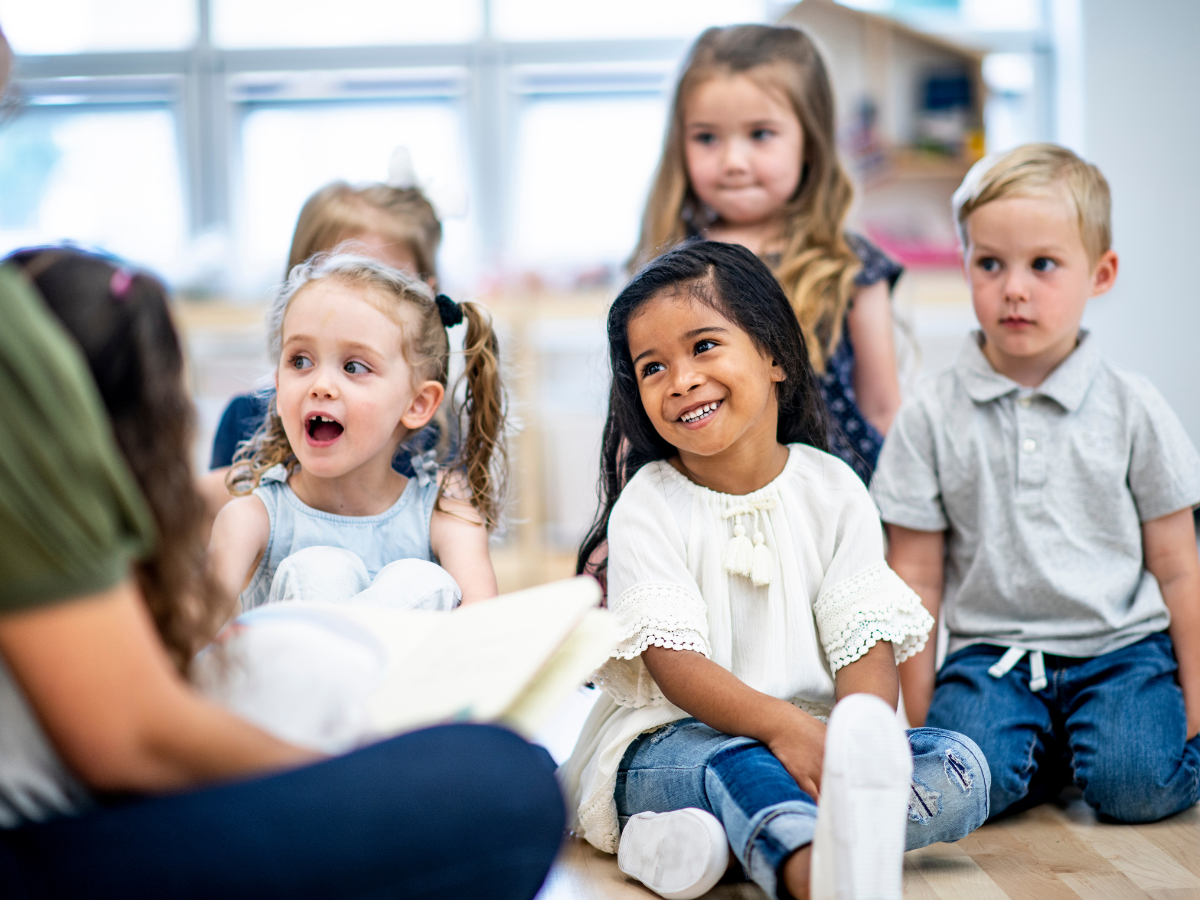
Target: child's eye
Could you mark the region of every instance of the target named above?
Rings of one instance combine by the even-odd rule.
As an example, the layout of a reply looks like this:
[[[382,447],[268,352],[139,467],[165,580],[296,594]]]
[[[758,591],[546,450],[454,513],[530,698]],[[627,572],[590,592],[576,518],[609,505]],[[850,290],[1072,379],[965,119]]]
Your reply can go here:
[[[366,365],[358,361],[348,361],[343,368],[349,374],[354,375],[367,374],[370,370]]]
[[[695,142],[705,146],[710,145],[715,142],[716,138],[714,134],[707,132],[701,132],[693,134],[692,139]]]
[[[998,271],[1000,264],[997,259],[990,257],[981,258],[977,263],[978,267],[988,273]]]
[[[767,128],[759,128],[752,130],[751,135],[752,139],[756,141],[762,141],[774,136],[775,132],[771,129]]]
[[[695,354],[699,354],[716,347],[717,343],[713,340],[706,339],[698,341],[694,349]]]
[[[643,379],[647,378],[664,368],[661,363],[653,362],[645,365],[640,372]]]
[[[1045,273],[1052,271],[1057,268],[1057,264],[1054,260],[1047,257],[1038,257],[1033,262],[1032,267],[1035,271]]]
[[[300,370],[310,368],[313,366],[313,361],[302,355],[295,355],[289,360],[289,364],[295,369]]]

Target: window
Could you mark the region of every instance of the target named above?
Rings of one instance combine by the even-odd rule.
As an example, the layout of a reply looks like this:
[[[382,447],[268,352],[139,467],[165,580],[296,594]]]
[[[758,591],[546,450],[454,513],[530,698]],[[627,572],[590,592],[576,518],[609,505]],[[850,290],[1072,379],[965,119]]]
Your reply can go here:
[[[569,39],[620,39],[657,37],[690,38],[709,26],[766,20],[767,3],[762,0],[655,0],[649,4],[641,0],[608,0],[602,3],[568,2],[561,0],[492,0],[493,20],[496,36],[505,40],[539,41]]]
[[[6,200],[0,207],[0,251],[7,252],[20,246],[71,240],[115,253],[173,279],[185,274],[186,222],[174,117],[168,109],[86,110],[32,107],[0,131],[0,195]]]
[[[237,211],[242,286],[262,292],[281,278],[297,216],[305,198],[324,184],[339,179],[353,183],[386,181],[391,154],[399,144],[409,147],[418,181],[435,200],[467,184],[462,122],[457,103],[446,99],[402,102],[335,104],[304,103],[292,106],[251,109],[245,116],[241,130],[242,156],[240,207]],[[446,223],[440,264],[444,280],[461,283],[462,277],[452,264],[471,257],[469,230]]]
[[[299,46],[337,46],[470,42],[480,36],[482,25],[481,0],[338,0],[337,4],[325,0],[212,0],[214,44],[231,48]]]
[[[662,94],[541,97],[528,100],[520,113],[512,210],[512,261],[517,267],[547,270],[573,281],[599,266],[618,271],[634,248],[647,191],[660,153],[668,100]]]
[[[193,0],[0,0],[0,18],[5,34],[17,54],[66,54],[91,51],[174,50],[191,46],[197,38],[196,6]]]

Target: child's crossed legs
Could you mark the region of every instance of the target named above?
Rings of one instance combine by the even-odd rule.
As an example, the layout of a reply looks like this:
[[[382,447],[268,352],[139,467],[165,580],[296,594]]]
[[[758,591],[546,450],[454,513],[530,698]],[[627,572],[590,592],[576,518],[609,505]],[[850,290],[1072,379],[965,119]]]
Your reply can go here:
[[[662,812],[693,807],[711,812],[721,823],[732,848],[746,874],[771,897],[779,896],[776,883],[780,868],[792,853],[813,841],[818,807],[764,745],[750,738],[727,736],[689,717],[642,736],[629,747],[618,771],[615,799],[622,828],[629,817],[644,811]],[[959,840],[983,823],[988,813],[988,768],[975,744],[960,735],[934,728],[920,728],[907,732],[913,755],[913,790],[910,795],[907,850],[937,842]]]

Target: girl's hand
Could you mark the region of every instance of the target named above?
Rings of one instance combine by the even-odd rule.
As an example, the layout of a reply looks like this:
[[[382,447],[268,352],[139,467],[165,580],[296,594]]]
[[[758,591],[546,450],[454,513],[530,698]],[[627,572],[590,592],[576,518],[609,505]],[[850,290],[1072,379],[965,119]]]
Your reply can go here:
[[[776,733],[763,742],[794,779],[799,787],[815,801],[819,800],[819,792],[821,783],[826,725],[814,717],[794,707],[796,715],[788,717]]]

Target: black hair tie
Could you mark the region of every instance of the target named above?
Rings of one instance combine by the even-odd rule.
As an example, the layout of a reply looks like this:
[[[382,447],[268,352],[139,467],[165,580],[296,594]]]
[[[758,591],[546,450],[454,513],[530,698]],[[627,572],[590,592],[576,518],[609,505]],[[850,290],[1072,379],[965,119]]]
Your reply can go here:
[[[444,327],[448,328],[459,324],[463,321],[464,315],[462,306],[444,294],[438,293],[435,298],[441,321]]]

